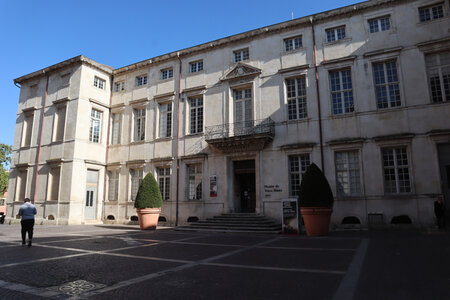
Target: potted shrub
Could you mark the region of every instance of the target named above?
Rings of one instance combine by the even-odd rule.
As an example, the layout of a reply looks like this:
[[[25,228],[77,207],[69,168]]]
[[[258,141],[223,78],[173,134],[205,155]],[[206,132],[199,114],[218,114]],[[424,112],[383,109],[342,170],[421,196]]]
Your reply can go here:
[[[306,231],[308,236],[315,236],[326,235],[329,231],[330,220],[333,206],[333,200],[334,200],[331,188],[325,176],[318,166],[312,163],[307,169],[304,175],[300,186],[299,197],[299,202],[300,212],[304,221]]]
[[[148,173],[144,178],[140,186],[139,187],[134,206],[135,206],[138,215],[140,228],[141,230],[148,229],[156,229],[160,212],[161,212],[162,198],[159,187],[155,179],[151,173]]]

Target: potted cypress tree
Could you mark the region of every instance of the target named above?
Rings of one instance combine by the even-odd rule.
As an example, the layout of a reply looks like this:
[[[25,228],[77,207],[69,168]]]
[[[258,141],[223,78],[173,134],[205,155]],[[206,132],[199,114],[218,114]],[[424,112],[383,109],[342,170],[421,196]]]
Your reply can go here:
[[[325,176],[318,166],[312,163],[307,169],[304,175],[300,186],[299,197],[299,202],[300,212],[304,221],[306,231],[308,236],[319,236],[328,234],[334,198],[329,184]]]
[[[148,229],[156,229],[160,212],[161,212],[162,198],[159,187],[154,177],[150,172],[144,178],[140,186],[139,187],[134,206],[135,206],[138,215],[140,228],[141,230]]]

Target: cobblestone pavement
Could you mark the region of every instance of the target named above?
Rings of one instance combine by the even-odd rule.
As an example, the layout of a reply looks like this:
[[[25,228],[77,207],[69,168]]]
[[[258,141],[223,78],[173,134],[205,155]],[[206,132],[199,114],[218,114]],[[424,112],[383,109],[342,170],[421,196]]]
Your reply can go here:
[[[431,231],[385,231],[333,232],[327,237],[311,238],[299,236],[223,233],[181,232],[170,229],[159,229],[155,231],[140,231],[136,226],[102,225],[68,226],[35,226],[35,236],[32,248],[21,247],[19,240],[20,227],[16,225],[0,225],[0,299],[275,299],[362,299],[450,299],[450,236],[447,232]]]

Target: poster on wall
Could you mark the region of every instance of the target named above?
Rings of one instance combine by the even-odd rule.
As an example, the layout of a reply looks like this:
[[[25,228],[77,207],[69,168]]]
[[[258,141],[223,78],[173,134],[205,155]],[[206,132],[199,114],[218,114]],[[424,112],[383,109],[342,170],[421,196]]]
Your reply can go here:
[[[297,200],[296,198],[290,198],[286,199],[282,199],[282,233],[285,234],[291,234],[298,235],[299,233],[299,218]]]
[[[215,175],[211,175],[210,178],[210,197],[216,197],[217,195],[217,176]]]

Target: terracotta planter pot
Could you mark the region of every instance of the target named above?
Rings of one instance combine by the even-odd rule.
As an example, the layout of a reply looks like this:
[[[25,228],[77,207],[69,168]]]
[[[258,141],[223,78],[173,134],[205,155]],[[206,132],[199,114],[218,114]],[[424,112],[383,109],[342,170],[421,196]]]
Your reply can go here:
[[[329,231],[330,219],[331,219],[332,207],[306,207],[301,209],[301,214],[303,218],[307,235],[310,236],[320,236],[327,235]]]
[[[140,228],[142,230],[152,230],[156,229],[159,217],[161,210],[160,208],[148,208],[140,209],[136,209],[138,216]]]

